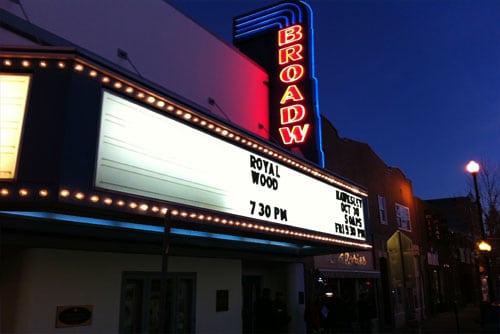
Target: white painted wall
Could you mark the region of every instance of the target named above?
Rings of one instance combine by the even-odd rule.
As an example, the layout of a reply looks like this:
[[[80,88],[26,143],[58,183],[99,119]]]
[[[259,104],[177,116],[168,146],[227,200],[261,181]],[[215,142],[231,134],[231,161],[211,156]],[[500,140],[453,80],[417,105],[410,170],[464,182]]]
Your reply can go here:
[[[135,71],[128,61],[117,57],[117,48],[124,49],[141,76],[203,107],[222,118],[226,113],[231,121],[263,137],[268,138],[268,90],[264,83],[269,78],[263,69],[251,61],[234,47],[218,38],[163,0],[91,0],[79,1],[57,0],[21,0],[30,22],[105,58],[110,61],[131,71]],[[20,6],[11,0],[0,0],[0,7],[25,20]],[[208,103],[209,97],[214,99],[223,112]],[[17,43],[13,38],[2,39],[0,44]],[[265,126],[263,130],[258,128],[259,123]]]
[[[13,308],[9,310],[9,319],[3,319],[2,329],[18,333],[118,333],[121,285],[122,271],[161,271],[161,256],[47,249],[29,249],[20,253],[8,263],[3,264],[2,271],[7,274],[2,277],[2,309]],[[239,260],[201,258],[169,257],[169,272],[196,272],[196,333],[234,333],[241,332],[241,307],[242,303],[241,292],[241,264]],[[92,325],[88,326],[65,328],[55,328],[56,307],[66,305],[89,305],[93,305]],[[229,312],[215,312],[215,296],[218,289],[229,289]],[[5,300],[6,295],[11,298]]]

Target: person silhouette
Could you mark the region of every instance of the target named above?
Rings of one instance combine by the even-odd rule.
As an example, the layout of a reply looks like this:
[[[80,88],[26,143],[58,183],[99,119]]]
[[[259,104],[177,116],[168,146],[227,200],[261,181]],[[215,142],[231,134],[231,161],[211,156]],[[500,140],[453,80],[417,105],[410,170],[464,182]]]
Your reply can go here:
[[[288,330],[288,324],[290,320],[290,317],[288,313],[287,306],[284,300],[283,293],[277,292],[274,299],[272,304],[273,310],[273,327],[274,333],[286,333]]]
[[[262,294],[260,298],[258,298],[254,304],[254,312],[255,322],[254,333],[273,333],[273,303],[271,299],[271,291],[269,288],[265,288],[262,290]]]

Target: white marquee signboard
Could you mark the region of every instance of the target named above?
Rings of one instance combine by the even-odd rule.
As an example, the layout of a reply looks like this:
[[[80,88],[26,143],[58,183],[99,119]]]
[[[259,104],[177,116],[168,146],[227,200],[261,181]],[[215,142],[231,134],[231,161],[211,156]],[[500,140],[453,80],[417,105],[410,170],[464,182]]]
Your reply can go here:
[[[213,210],[359,240],[365,240],[365,227],[363,201],[361,197],[313,178],[267,158],[222,140],[111,93],[104,91],[96,175],[96,187]]]

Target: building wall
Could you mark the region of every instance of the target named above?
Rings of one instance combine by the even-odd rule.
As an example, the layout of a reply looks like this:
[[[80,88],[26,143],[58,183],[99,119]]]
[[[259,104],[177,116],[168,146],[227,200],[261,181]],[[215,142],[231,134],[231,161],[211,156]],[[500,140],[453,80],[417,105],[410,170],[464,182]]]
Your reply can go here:
[[[30,40],[26,38],[25,38],[5,29],[0,29],[0,41],[2,41],[2,44],[9,45],[29,46],[33,46],[37,44]],[[0,6],[1,8],[1,4],[0,2]]]
[[[469,197],[454,197],[420,201],[423,226],[423,232],[426,246],[423,250],[423,254],[430,253],[434,255],[431,261],[426,261],[429,278],[443,278],[444,284],[437,284],[429,279],[428,292],[429,310],[430,314],[453,308],[455,302],[462,304],[477,302],[481,295],[479,290],[480,282],[478,266],[481,260],[475,252],[475,242],[480,236],[476,207]]]
[[[420,224],[417,213],[418,208],[412,190],[412,183],[399,168],[388,166],[368,144],[354,140],[340,137],[336,129],[325,117],[322,122],[324,139],[325,167],[331,171],[367,188],[368,192],[369,217],[368,224],[374,248],[375,268],[382,271],[381,261],[385,259],[390,265],[387,242],[397,231],[401,230],[404,235],[411,239],[413,261],[408,261],[406,270],[414,271],[413,287],[410,292],[402,288],[396,289],[394,285],[393,274],[389,269],[388,274],[387,288],[382,288],[379,299],[381,314],[379,314],[382,326],[392,326],[399,327],[408,319],[419,318],[423,311],[423,289],[422,278],[420,273],[421,265],[419,249],[421,242]],[[411,230],[398,228],[395,207],[396,203],[409,208]],[[387,223],[382,223],[379,214],[379,206],[378,199],[379,195],[384,197],[386,203]],[[400,294],[394,299],[394,291]],[[402,268],[396,268],[399,272]],[[385,274],[381,272],[381,278]],[[380,282],[383,287],[384,282]]]
[[[118,333],[121,289],[121,276],[123,271],[149,271],[159,272],[161,268],[161,256],[150,255],[45,249],[27,249],[9,258],[9,262],[2,265],[2,332],[26,333],[30,332],[47,333]],[[169,261],[169,272],[196,272],[197,276],[196,297],[196,333],[236,333],[241,331],[241,260],[201,258],[171,257]],[[66,305],[93,305],[93,318],[90,326],[63,328],[55,328],[56,307]],[[225,312],[215,312],[215,296],[218,289],[225,289],[229,291],[229,310]]]
[[[94,0],[78,1],[56,0],[23,0],[22,3],[30,22],[142,77],[181,96],[211,113],[238,125],[263,137],[268,139],[268,89],[266,84],[268,77],[265,71],[231,45],[223,41],[203,28],[165,1],[161,0],[138,1],[134,0]],[[1,0],[0,9],[4,9],[25,20],[20,6],[13,1]],[[11,33],[1,32],[2,44],[8,43],[27,45],[28,41],[14,38]],[[128,59],[118,57],[118,49],[126,51]],[[213,99],[216,104],[209,104],[209,98]]]
[[[409,236],[417,241],[419,237],[418,226],[415,202],[411,182],[399,168],[388,166],[368,144],[351,139],[340,137],[337,131],[328,120],[323,118],[323,125],[325,160],[326,168],[368,189],[369,197],[369,214],[371,233],[386,239],[392,235],[396,229],[396,215],[393,203],[398,203],[409,208],[411,225],[411,231],[405,231]],[[378,194],[385,197],[387,206],[387,225],[381,224],[377,199]]]

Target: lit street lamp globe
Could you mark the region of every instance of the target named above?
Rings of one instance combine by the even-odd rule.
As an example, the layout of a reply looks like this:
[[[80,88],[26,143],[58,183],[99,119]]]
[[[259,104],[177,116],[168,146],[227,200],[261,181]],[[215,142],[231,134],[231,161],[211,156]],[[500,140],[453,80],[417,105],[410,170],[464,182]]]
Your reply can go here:
[[[480,166],[476,161],[472,160],[467,164],[466,169],[467,171],[472,174],[477,174],[479,172]]]
[[[483,240],[480,243],[479,241],[478,248],[479,250],[485,252],[490,252],[492,250],[492,246],[487,242]]]

